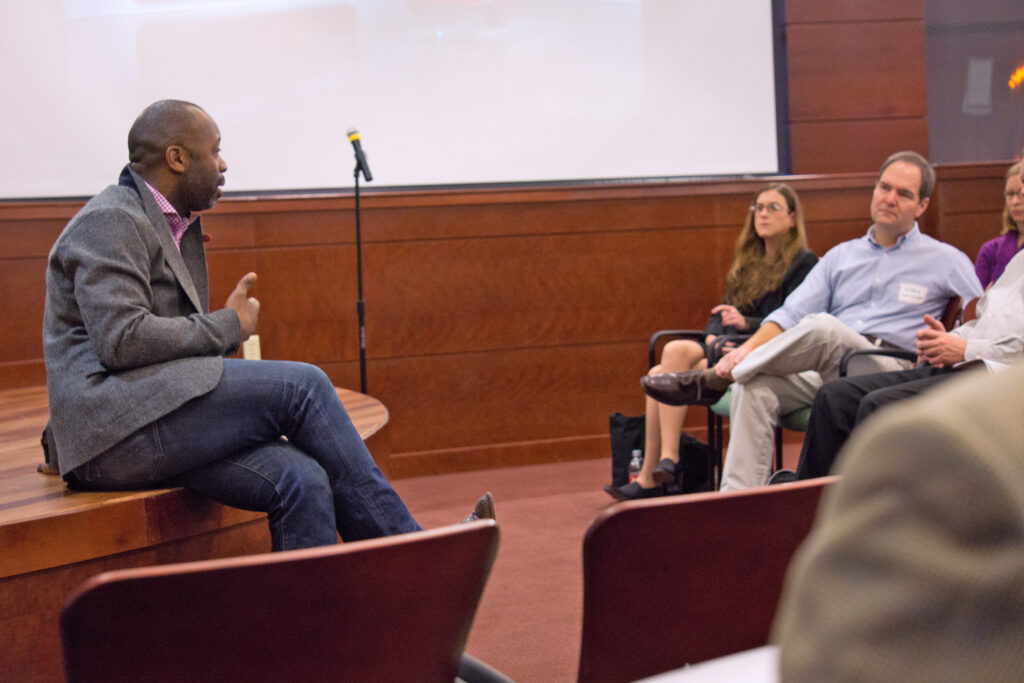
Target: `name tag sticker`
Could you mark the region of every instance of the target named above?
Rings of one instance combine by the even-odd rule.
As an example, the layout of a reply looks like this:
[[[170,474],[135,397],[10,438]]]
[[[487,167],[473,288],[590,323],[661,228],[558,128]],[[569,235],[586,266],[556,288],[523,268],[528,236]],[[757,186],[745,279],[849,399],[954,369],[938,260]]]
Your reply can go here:
[[[925,302],[928,288],[926,286],[907,283],[901,283],[899,288],[898,299],[900,302],[914,304],[921,304]]]

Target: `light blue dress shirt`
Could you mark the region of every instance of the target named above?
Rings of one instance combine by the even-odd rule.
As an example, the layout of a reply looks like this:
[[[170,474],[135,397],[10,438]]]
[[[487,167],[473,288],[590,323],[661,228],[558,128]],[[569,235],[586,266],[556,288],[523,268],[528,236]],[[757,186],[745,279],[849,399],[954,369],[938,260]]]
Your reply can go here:
[[[785,330],[795,325],[805,316],[812,313],[830,313],[854,331],[879,338],[906,349],[914,349],[915,332],[924,326],[923,314],[939,317],[952,296],[961,296],[965,302],[982,295],[982,288],[969,258],[956,248],[921,233],[916,224],[891,247],[883,247],[873,239],[874,225],[863,237],[841,243],[828,251],[796,290],[789,295],[782,306],[766,317],[764,322],[774,322]]]

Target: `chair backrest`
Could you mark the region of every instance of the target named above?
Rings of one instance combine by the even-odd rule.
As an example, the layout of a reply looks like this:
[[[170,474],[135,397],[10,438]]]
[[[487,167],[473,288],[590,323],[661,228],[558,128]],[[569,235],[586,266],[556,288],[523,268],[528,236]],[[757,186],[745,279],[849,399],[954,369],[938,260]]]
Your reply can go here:
[[[977,315],[976,307],[980,299],[978,297],[970,300],[963,306],[960,317],[960,318],[963,323],[976,319]],[[951,329],[948,326],[947,329]]]
[[[948,302],[941,316],[940,321],[948,332],[958,325],[961,319],[963,310],[963,299],[958,296],[954,296]]]
[[[65,666],[68,683],[121,680],[152,681],[380,681],[389,680],[454,681],[473,617],[497,550],[498,530],[492,519],[421,532],[333,546],[228,559],[114,571],[91,578],[71,594],[60,617]]]
[[[608,509],[590,525],[583,542],[584,599],[579,681],[588,682],[630,681],[767,644],[789,561],[811,528],[822,490],[836,479],[831,477],[741,491],[699,494],[620,503]]]

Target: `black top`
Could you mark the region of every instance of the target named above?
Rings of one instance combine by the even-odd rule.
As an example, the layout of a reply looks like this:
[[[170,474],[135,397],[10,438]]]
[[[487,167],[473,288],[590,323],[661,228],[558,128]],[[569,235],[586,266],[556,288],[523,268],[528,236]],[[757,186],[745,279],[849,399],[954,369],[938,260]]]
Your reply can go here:
[[[704,334],[719,336],[723,334],[751,334],[757,330],[766,316],[783,304],[785,299],[803,280],[817,262],[819,257],[806,249],[802,249],[794,255],[788,270],[777,289],[767,292],[759,298],[750,306],[748,311],[744,311],[747,326],[747,330],[740,330],[732,326],[723,327],[720,313],[714,314],[704,328]]]

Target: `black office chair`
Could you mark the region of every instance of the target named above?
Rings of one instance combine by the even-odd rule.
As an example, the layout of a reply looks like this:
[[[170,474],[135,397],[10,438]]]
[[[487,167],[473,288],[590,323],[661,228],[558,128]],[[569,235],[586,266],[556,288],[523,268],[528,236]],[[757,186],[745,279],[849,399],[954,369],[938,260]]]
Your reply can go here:
[[[722,430],[720,414],[714,411],[714,406],[707,406],[708,443],[711,448],[707,467],[708,475],[707,490],[716,490],[720,483],[722,467]],[[660,342],[676,339],[689,339],[702,344],[706,333],[700,330],[661,330],[654,333],[649,339],[648,354],[648,368],[654,367],[657,363],[659,346]],[[725,404],[727,411],[728,405],[727,398]],[[721,399],[716,405],[722,403]]]

